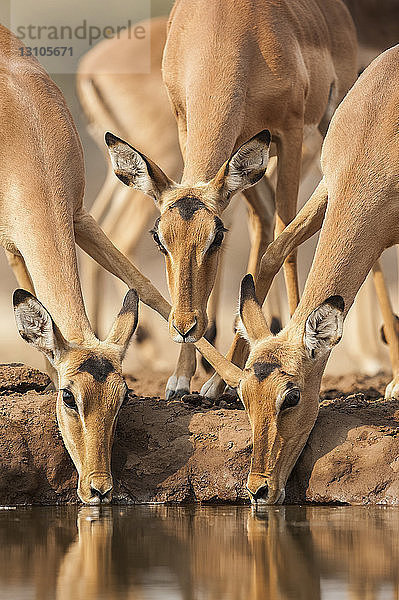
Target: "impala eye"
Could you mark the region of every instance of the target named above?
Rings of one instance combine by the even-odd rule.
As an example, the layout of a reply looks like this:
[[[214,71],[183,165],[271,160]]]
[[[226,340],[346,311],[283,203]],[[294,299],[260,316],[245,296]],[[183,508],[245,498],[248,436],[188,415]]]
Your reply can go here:
[[[224,231],[226,230],[219,229],[216,234],[212,243],[209,248],[210,250],[214,250],[220,247],[223,241],[224,237]]]
[[[62,391],[62,398],[65,405],[69,408],[78,412],[78,409],[75,400],[74,396],[70,390],[66,389],[65,389],[63,390]]]
[[[300,395],[300,390],[297,388],[293,388],[286,392],[284,396],[283,402],[280,408],[280,412],[289,408],[297,406],[300,400],[301,394]]]
[[[161,253],[166,254],[167,254],[167,252],[165,248],[162,244],[159,238],[159,236],[156,230],[151,230],[150,233],[152,234],[154,241],[157,245]]]

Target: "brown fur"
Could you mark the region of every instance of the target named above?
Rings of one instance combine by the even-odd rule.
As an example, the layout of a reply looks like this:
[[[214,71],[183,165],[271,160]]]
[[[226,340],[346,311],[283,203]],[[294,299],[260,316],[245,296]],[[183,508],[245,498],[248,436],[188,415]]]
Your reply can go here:
[[[177,286],[181,290],[189,277],[193,290],[192,307],[188,314],[184,302],[181,308],[173,285],[171,289],[173,308],[170,319],[170,329],[173,334],[173,318],[186,323],[187,327],[206,314],[206,302],[215,279],[217,265],[213,263],[201,270],[193,263],[186,264],[195,249],[204,250],[204,237],[199,240],[185,233],[187,224],[176,211],[173,221],[167,210],[176,200],[191,193],[202,201],[210,211],[201,213],[195,225],[202,231],[209,231],[215,214],[220,215],[228,204],[231,196],[218,183],[224,176],[225,161],[244,143],[260,130],[271,129],[279,158],[279,170],[276,194],[277,216],[277,233],[295,216],[304,127],[316,128],[318,124],[327,119],[354,79],[356,71],[356,43],[353,23],[341,0],[298,2],[236,2],[232,0],[209,5],[201,0],[181,0],[176,2],[171,15],[163,64],[164,77],[178,122],[180,142],[185,160],[182,185],[155,181],[156,199],[161,211],[159,227],[165,237],[178,234],[184,244],[172,248],[169,257],[179,275]],[[274,204],[273,195],[263,179],[256,189],[244,189],[258,181],[256,177],[241,188],[258,215],[262,214],[254,243],[257,252],[251,256],[251,271],[256,274],[261,255],[270,240],[271,216],[270,203]],[[295,264],[289,261],[287,272],[291,311],[295,308],[298,298]],[[206,320],[201,318],[192,334],[193,339],[198,339],[205,332]],[[144,190],[133,180],[129,184]],[[271,199],[259,193],[261,188]]]
[[[91,492],[93,486],[109,500],[112,481],[110,470],[110,452],[116,415],[126,389],[121,372],[121,363],[128,341],[137,321],[137,314],[126,308],[117,318],[108,338],[102,342],[93,333],[85,312],[77,268],[75,241],[101,265],[137,291],[141,299],[167,318],[170,306],[145,277],[115,248],[83,207],[84,179],[83,153],[76,129],[61,92],[34,58],[21,57],[18,49],[22,44],[6,29],[0,26],[0,78],[3,91],[0,101],[0,114],[2,125],[0,200],[0,243],[6,250],[19,282],[42,301],[43,306],[29,294],[22,303],[17,302],[16,312],[22,332],[52,361],[58,388],[73,387],[76,400],[80,402],[79,415],[64,405],[60,393],[57,405],[57,415],[63,439],[79,471],[79,495],[84,502],[97,503],[100,497]],[[87,356],[110,360],[114,368],[103,383],[96,381],[89,373],[79,372],[79,367]],[[37,334],[45,323],[48,339]]]
[[[242,399],[249,413],[254,433],[254,449],[248,487],[254,499],[265,488],[264,501],[271,503],[283,500],[285,482],[312,428],[317,415],[320,384],[330,350],[340,339],[343,318],[349,310],[362,283],[384,249],[399,242],[399,199],[398,170],[399,166],[398,117],[399,80],[398,75],[399,45],[379,57],[369,66],[341,104],[333,118],[323,147],[322,162],[324,177],[312,197],[289,226],[264,254],[256,289],[259,301],[263,301],[273,278],[289,252],[316,231],[321,225],[328,199],[328,205],[315,257],[300,304],[287,326],[275,337],[261,335],[261,339],[251,339],[251,352],[244,371],[235,375]],[[389,320],[390,342],[395,346],[393,366],[394,380],[387,388],[386,397],[399,398],[399,339],[394,326],[394,318],[383,298],[380,270],[375,268],[383,316]],[[276,400],[288,380],[302,392],[299,404],[280,417],[276,411]],[[255,362],[277,362],[282,365],[261,382],[251,371]],[[255,332],[263,330],[262,314],[256,309],[241,316],[249,322],[249,330]],[[308,323],[313,314],[318,314],[316,330],[310,336],[310,343],[319,340],[315,356],[310,352]],[[218,365],[218,357],[211,358],[204,354],[223,378],[225,360]],[[341,297],[331,301],[331,296]]]
[[[165,48],[163,66],[164,78],[178,122],[180,142],[184,157],[183,185],[192,186],[211,179],[223,163],[243,142],[259,131],[269,129],[273,136],[279,161],[276,194],[276,233],[280,232],[295,215],[301,163],[301,151],[305,128],[314,128],[321,124],[325,129],[334,109],[355,79],[356,67],[356,36],[350,16],[340,0],[327,2],[302,0],[277,2],[228,0],[210,4],[204,0],[177,0],[170,18],[167,42]],[[295,309],[298,299],[295,255],[286,264],[286,279],[291,313]],[[247,197],[257,193],[252,189]]]

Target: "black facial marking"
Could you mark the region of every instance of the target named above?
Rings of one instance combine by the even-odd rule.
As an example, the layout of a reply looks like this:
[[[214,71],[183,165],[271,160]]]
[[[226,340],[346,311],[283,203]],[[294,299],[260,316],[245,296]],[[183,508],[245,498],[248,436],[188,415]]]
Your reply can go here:
[[[242,310],[245,302],[246,301],[251,299],[257,301],[256,298],[254,280],[252,274],[247,274],[243,279],[241,283],[240,300],[240,314],[242,314]]]
[[[108,359],[100,357],[90,356],[80,366],[78,370],[81,372],[86,372],[93,376],[96,381],[102,383],[106,380],[108,375],[115,370],[112,364]]]
[[[281,363],[277,361],[271,362],[266,363],[262,362],[258,362],[254,363],[253,367],[254,373],[259,382],[263,381],[265,379],[275,370],[281,368]]]
[[[193,216],[195,212],[203,208],[206,208],[204,203],[197,198],[191,196],[187,196],[178,200],[172,204],[170,208],[178,208],[181,218],[186,221],[190,220]]]

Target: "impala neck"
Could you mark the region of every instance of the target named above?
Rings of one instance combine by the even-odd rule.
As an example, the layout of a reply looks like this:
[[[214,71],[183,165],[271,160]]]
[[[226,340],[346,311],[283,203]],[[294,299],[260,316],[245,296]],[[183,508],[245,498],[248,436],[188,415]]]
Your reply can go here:
[[[192,102],[188,119],[188,127],[190,132],[187,137],[184,156],[185,156],[182,184],[188,186],[194,186],[200,182],[208,182],[214,177],[220,168],[233,152],[237,144],[237,122],[233,110],[226,106],[223,114],[213,115],[210,119],[208,115],[202,118],[194,107],[196,103]],[[207,115],[212,114],[212,109],[208,106]],[[196,115],[195,119],[190,119],[191,112]],[[233,103],[233,98],[229,97],[229,102]]]
[[[331,195],[326,215],[314,259],[301,300],[291,320],[291,327],[299,327],[302,331],[307,318],[312,311],[329,297],[333,295],[341,295],[345,302],[345,317],[354,301],[355,297],[373,265],[387,245],[383,230],[375,227],[376,220],[375,215],[366,213],[367,198],[353,198],[345,202],[345,217],[342,216],[343,204]],[[337,195],[348,198],[350,191],[343,190]]]
[[[22,233],[21,238],[18,243],[18,248],[24,258],[35,288],[35,294],[48,311],[63,335],[68,341],[78,343],[95,339],[86,314],[79,280],[72,217],[63,210],[63,203],[60,201],[58,210],[55,202],[50,211],[45,217],[40,217],[40,211],[31,218],[31,223],[24,223],[29,229],[40,228],[40,233],[28,237]]]
[[[235,16],[226,12],[223,5],[218,2],[204,2],[200,0],[195,6],[192,18],[182,32],[178,21],[186,23],[185,12],[188,3],[182,3],[177,6],[170,29],[164,57],[164,70],[166,82],[173,104],[185,107],[178,119],[180,130],[186,132],[182,137],[184,164],[182,183],[189,186],[209,181],[231,155],[236,146],[250,138],[256,131],[252,132],[251,126],[256,127],[256,124],[249,124],[250,133],[244,131],[245,116],[244,112],[248,86],[247,76],[249,55],[246,27],[226,23]],[[184,84],[176,84],[177,73],[184,72]],[[220,46],[222,38],[226,56],[220,57]],[[199,40],[199,44],[193,44],[193,36]]]

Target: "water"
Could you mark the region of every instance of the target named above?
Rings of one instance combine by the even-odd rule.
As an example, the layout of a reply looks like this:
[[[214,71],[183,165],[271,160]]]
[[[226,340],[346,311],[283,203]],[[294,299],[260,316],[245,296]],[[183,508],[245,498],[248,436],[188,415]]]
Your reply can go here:
[[[95,508],[61,507],[32,508],[0,511],[0,600],[159,600],[308,600],[319,599],[382,600],[399,598],[399,510],[387,507],[271,507],[257,514],[249,507],[172,507],[158,505],[152,506]]]

